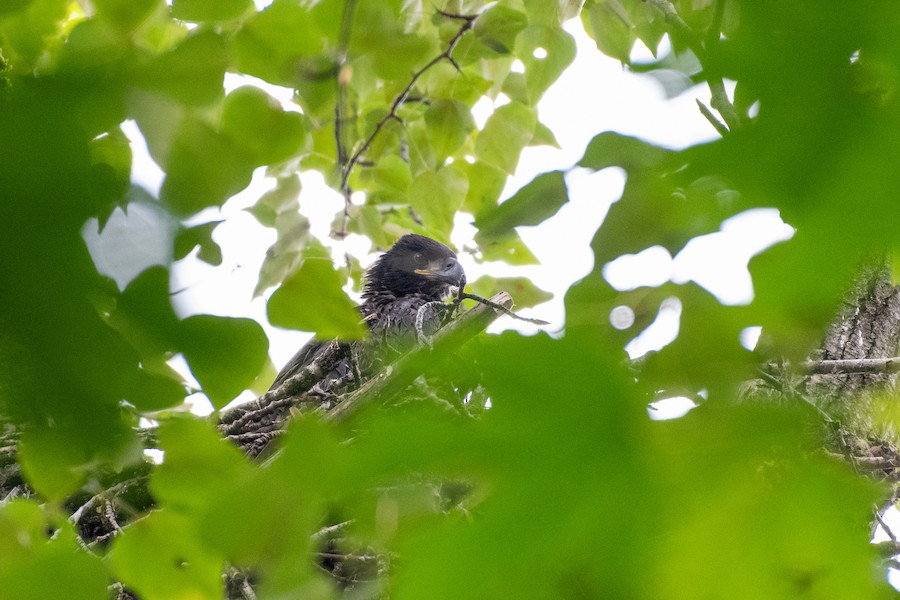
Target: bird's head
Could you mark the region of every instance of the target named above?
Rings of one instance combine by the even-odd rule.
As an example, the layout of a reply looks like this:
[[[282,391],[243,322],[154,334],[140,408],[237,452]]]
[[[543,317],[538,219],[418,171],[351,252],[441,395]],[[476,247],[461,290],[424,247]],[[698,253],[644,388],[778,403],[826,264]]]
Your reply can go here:
[[[465,283],[465,273],[454,252],[443,244],[421,235],[407,234],[398,240],[391,249],[380,257],[367,273],[367,282],[364,296],[371,296],[381,292],[389,292],[398,297],[418,293],[438,299],[446,295],[451,286],[463,287]]]

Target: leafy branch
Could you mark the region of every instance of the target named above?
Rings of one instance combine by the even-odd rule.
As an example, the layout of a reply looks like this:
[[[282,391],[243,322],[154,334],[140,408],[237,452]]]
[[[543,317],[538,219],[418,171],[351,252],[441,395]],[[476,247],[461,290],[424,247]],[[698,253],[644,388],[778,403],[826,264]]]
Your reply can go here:
[[[342,129],[343,125],[342,108],[344,92],[350,76],[345,74],[342,63],[338,78],[338,99],[336,109],[335,134],[337,142],[337,156],[341,172],[340,188],[344,198],[344,211],[340,231],[335,233],[339,237],[344,237],[349,219],[352,191],[349,184],[349,180],[354,168],[360,163],[364,154],[389,122],[393,120],[401,122],[398,111],[408,98],[418,80],[433,67],[443,61],[447,61],[459,71],[462,69],[451,55],[461,39],[474,25],[477,15],[461,15],[438,10],[438,14],[446,18],[462,22],[460,27],[447,44],[446,48],[422,67],[413,73],[407,85],[392,101],[388,111],[376,124],[372,131],[362,142],[353,153],[348,156],[343,143]],[[342,37],[349,36],[348,21],[351,19],[353,0],[346,4]]]

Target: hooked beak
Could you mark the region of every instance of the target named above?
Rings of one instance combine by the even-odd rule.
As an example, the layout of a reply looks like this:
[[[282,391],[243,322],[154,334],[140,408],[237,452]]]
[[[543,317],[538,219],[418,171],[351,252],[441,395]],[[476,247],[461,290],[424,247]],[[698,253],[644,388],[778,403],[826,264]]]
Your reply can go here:
[[[451,257],[440,264],[432,264],[426,269],[415,269],[415,273],[431,280],[439,281],[453,286],[464,287],[466,280],[464,270],[455,257]]]

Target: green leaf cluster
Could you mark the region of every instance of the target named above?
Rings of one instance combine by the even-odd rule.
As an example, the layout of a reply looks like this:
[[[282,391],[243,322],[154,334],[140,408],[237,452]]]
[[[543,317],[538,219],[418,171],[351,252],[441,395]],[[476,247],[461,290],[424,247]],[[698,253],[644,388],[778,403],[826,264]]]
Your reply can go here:
[[[740,347],[741,331],[761,324],[778,356],[802,358],[814,349],[853,269],[867,253],[896,253],[898,124],[898,18],[893,6],[881,1],[829,6],[808,2],[586,0],[413,3],[391,0],[277,0],[260,11],[247,1],[18,0],[0,5],[0,158],[0,428],[0,485],[20,490],[0,503],[0,596],[107,598],[107,584],[120,581],[143,598],[222,598],[226,568],[250,573],[261,597],[335,597],[341,593],[317,566],[322,553],[367,550],[392,560],[387,573],[356,592],[400,598],[593,597],[875,598],[889,595],[866,530],[872,506],[889,498],[885,490],[821,453],[824,425],[818,412],[790,406],[738,406],[738,389],[767,355]],[[266,464],[251,463],[201,419],[172,414],[189,391],[167,362],[179,353],[217,409],[249,387],[266,364],[267,339],[254,321],[203,315],[180,318],[173,305],[168,265],[152,267],[121,289],[97,272],[80,233],[88,222],[100,224],[139,195],[130,183],[132,156],[121,123],[134,119],[166,176],[158,199],[141,196],[180,225],[171,256],[221,262],[212,211],[245,188],[260,167],[277,182],[248,212],[278,235],[260,271],[257,294],[274,287],[267,311],[271,323],[349,339],[365,332],[343,289],[347,281],[299,212],[299,171],[317,170],[341,193],[362,192],[336,221],[337,233],[360,233],[382,248],[409,230],[447,241],[461,211],[474,219],[479,258],[519,265],[537,261],[516,232],[552,217],[569,199],[565,170],[542,173],[503,203],[498,200],[525,147],[556,142],[538,118],[537,102],[575,57],[575,47],[562,22],[578,16],[602,52],[627,64],[638,39],[656,53],[667,34],[673,51],[637,71],[682,70],[683,79],[707,84],[723,139],[677,151],[611,132],[598,132],[574,168],[624,170],[627,184],[593,240],[594,269],[566,294],[566,330],[561,337],[487,336],[438,367],[451,380],[480,383],[481,418],[423,401],[368,412],[344,428],[309,417],[297,418]],[[657,245],[674,255],[696,237],[718,231],[724,220],[756,207],[776,207],[798,233],[751,262],[756,297],[748,306],[725,306],[693,282],[617,292],[602,277],[605,264]],[[67,515],[137,466],[148,471],[155,509],[130,517],[108,546],[81,547]],[[621,351],[672,297],[682,306],[678,338],[631,372]],[[659,395],[683,393],[708,400],[677,422],[650,422],[645,406]],[[147,414],[160,419],[161,467],[147,465],[135,429]],[[529,282],[513,277],[476,281],[480,294],[509,286],[522,307],[547,298]],[[293,88],[299,112],[245,81],[225,92],[226,73]],[[636,326],[622,332],[609,325],[610,310],[632,307]],[[472,109],[483,98],[494,110],[480,128]],[[349,521],[340,537],[323,538],[322,529]],[[7,448],[7,429],[21,432]],[[738,82],[729,99],[724,79]],[[17,499],[26,484],[37,495]]]

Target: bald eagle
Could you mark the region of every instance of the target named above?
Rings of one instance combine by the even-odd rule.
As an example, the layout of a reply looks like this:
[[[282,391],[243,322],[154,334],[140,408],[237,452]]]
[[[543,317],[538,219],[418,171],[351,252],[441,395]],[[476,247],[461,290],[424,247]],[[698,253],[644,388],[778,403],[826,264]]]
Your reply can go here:
[[[279,373],[269,390],[278,388],[292,376],[317,360],[325,363],[318,365],[324,375],[306,392],[307,396],[330,399],[360,385],[379,363],[389,362],[412,347],[420,337],[432,335],[443,323],[450,305],[443,302],[452,287],[465,287],[465,273],[454,252],[442,243],[420,235],[408,234],[400,238],[368,271],[359,309],[370,332],[369,339],[357,342],[311,340],[292,357]]]

